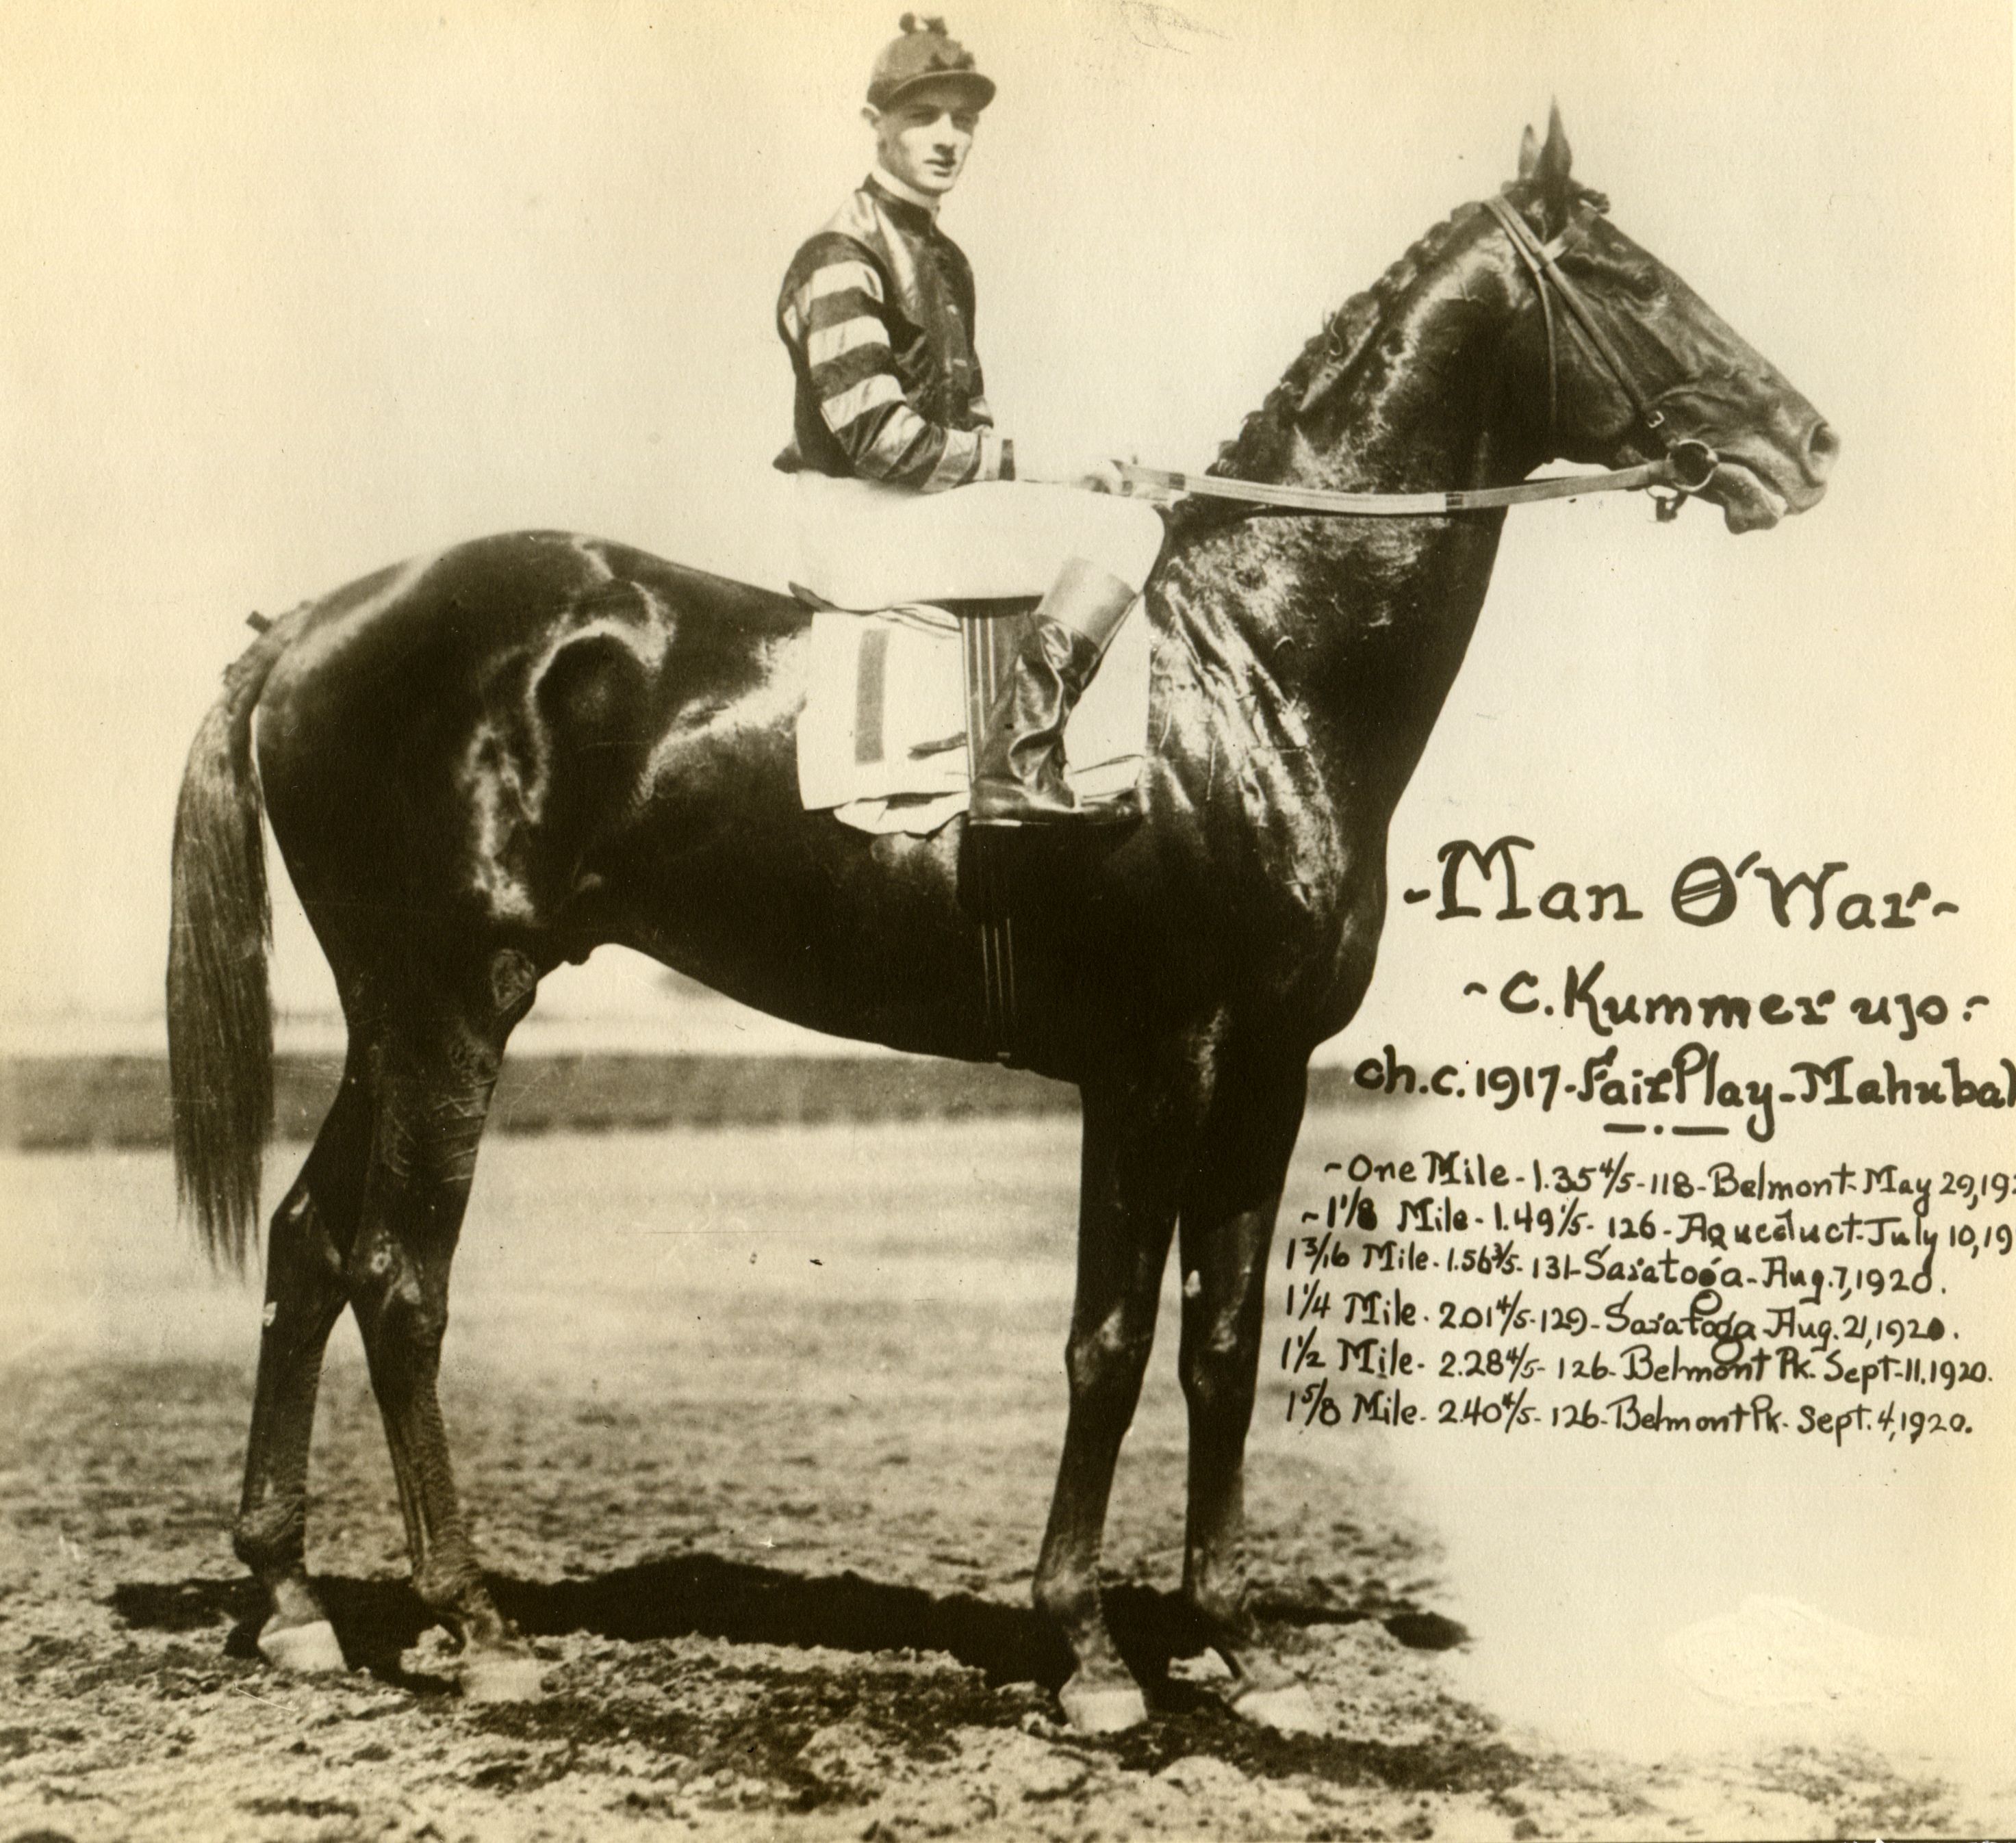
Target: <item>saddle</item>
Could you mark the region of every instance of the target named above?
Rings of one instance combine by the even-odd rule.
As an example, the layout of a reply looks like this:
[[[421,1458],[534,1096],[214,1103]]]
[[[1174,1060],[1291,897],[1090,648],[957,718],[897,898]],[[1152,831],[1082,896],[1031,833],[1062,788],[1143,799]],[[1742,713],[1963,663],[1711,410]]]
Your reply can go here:
[[[992,707],[1022,638],[1035,599],[912,604],[868,613],[840,610],[794,584],[794,594],[813,610],[806,699],[797,728],[799,789],[807,810],[831,811],[842,823],[870,833],[931,834],[966,810],[974,765]],[[1115,636],[1099,674],[1074,712],[1064,734],[1068,780],[1081,801],[1111,799],[1136,785],[1147,753],[1150,651],[1147,621],[1131,617]]]

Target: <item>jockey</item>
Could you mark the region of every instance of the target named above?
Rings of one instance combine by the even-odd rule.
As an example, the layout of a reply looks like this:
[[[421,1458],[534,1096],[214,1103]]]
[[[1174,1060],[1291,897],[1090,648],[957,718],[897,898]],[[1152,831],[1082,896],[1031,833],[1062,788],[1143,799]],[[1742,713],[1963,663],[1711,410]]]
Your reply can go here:
[[[970,821],[991,826],[1129,817],[1132,802],[1080,807],[1064,780],[1064,724],[1152,569],[1163,537],[1161,518],[1145,503],[1111,496],[1119,483],[1110,462],[1082,470],[1071,485],[1019,479],[1013,441],[995,430],[973,342],[975,288],[967,258],[937,225],[939,203],[956,183],[994,85],[938,19],[904,15],[900,34],[876,59],[863,113],[876,138],[876,168],[792,260],[780,294],[776,322],[796,373],[794,438],[776,464],[795,475],[796,516],[805,584],[837,606],[867,610],[909,601],[1042,596],[1012,673],[991,713],[970,798]]]

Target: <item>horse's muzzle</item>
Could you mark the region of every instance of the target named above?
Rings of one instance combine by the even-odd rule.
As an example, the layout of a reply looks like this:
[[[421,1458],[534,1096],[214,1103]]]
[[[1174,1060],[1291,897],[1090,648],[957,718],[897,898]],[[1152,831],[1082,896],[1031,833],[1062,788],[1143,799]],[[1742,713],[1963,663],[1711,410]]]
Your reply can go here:
[[[1824,497],[1827,480],[1840,452],[1840,440],[1830,423],[1802,401],[1796,406],[1803,414],[1774,415],[1765,429],[1719,444],[1720,463],[1703,495],[1723,506],[1726,527],[1735,534],[1770,528],[1786,516],[1809,511]]]

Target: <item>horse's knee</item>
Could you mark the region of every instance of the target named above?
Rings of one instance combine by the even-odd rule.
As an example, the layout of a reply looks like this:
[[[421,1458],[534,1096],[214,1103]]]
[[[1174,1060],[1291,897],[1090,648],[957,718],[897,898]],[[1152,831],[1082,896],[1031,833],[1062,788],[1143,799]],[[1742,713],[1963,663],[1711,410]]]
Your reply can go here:
[[[1154,1331],[1153,1319],[1118,1311],[1089,1331],[1073,1335],[1066,1348],[1066,1366],[1074,1399],[1095,1399],[1120,1394],[1129,1398],[1138,1388],[1151,1349]]]

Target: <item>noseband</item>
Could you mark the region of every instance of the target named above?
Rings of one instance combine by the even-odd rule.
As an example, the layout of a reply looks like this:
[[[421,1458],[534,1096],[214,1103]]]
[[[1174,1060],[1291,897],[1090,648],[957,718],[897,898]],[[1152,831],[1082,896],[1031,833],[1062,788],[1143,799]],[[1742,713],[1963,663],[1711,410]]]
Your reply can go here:
[[[1557,432],[1559,357],[1553,303],[1556,295],[1633,408],[1636,420],[1658,450],[1658,458],[1629,468],[1490,487],[1405,494],[1352,493],[1169,471],[1129,462],[1118,464],[1125,487],[1239,501],[1255,509],[1355,516],[1421,516],[1486,510],[1596,493],[1638,490],[1651,490],[1659,521],[1671,522],[1685,500],[1706,488],[1720,462],[1714,449],[1698,438],[1668,439],[1664,417],[1640,390],[1579,291],[1558,266],[1558,257],[1586,233],[1589,213],[1575,214],[1558,236],[1543,243],[1520,214],[1499,196],[1482,202],[1505,232],[1532,279],[1541,305],[1547,348],[1549,446]]]

